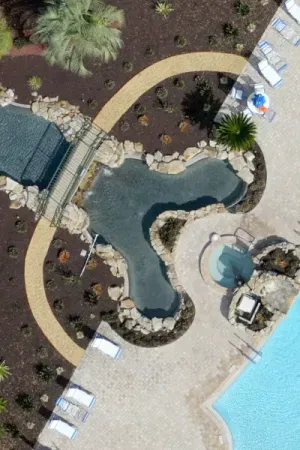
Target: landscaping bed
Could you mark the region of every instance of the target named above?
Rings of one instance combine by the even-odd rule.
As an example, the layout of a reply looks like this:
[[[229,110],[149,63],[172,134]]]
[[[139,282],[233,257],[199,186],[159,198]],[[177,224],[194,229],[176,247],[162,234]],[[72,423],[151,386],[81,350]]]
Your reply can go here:
[[[0,305],[1,326],[0,331],[1,348],[0,359],[9,366],[11,374],[8,378],[0,383],[1,397],[7,400],[7,410],[1,414],[1,423],[10,433],[5,432],[0,445],[1,449],[9,450],[16,449],[20,450],[32,448],[54,406],[56,400],[63,390],[72,373],[73,367],[57,353],[43,334],[34,319],[28,304],[25,290],[24,275],[24,262],[27,249],[35,227],[34,216],[28,209],[24,208],[13,210],[9,209],[9,199],[5,193],[0,192],[0,232],[1,236],[0,247],[1,256]],[[48,367],[50,382],[43,381],[38,375],[37,369],[40,363]],[[45,393],[49,400],[43,403],[39,398]],[[63,373],[57,378],[56,368],[64,369]],[[28,410],[23,409],[27,404]],[[17,398],[21,406],[16,402]]]
[[[100,313],[111,311],[116,311],[117,303],[108,296],[107,289],[110,285],[123,285],[123,279],[114,277],[108,266],[103,263],[100,257],[92,258],[82,277],[79,276],[87,257],[80,256],[81,249],[88,251],[88,245],[82,242],[77,235],[72,235],[64,230],[58,230],[49,248],[48,253],[45,259],[44,272],[45,285],[49,304],[55,316],[65,330],[81,347],[86,348],[90,340],[93,336],[100,322]]]
[[[166,20],[157,14],[154,8],[154,1],[145,2],[129,0],[111,0],[112,4],[124,10],[126,22],[123,32],[124,46],[115,62],[100,67],[96,61],[89,64],[94,76],[85,80],[59,68],[48,66],[42,56],[6,57],[1,61],[0,75],[2,83],[15,89],[21,102],[28,102],[31,97],[27,82],[29,77],[38,76],[42,81],[41,93],[52,97],[58,95],[74,104],[79,105],[84,113],[94,116],[114,93],[136,74],[146,67],[166,57],[180,53],[198,51],[216,51],[233,52],[248,56],[252,51],[276,10],[279,2],[271,1],[265,6],[259,0],[246,0],[250,10],[245,16],[238,13],[235,0],[218,0],[212,5],[209,0],[196,1],[192,0],[181,1],[177,0],[171,1],[174,10]],[[23,36],[25,13],[41,11],[42,0],[26,0],[22,2],[14,0],[5,0],[1,3],[5,10],[8,20],[15,31],[15,37]],[[224,30],[226,23],[233,26],[225,28],[230,36],[225,37]],[[247,28],[251,24],[255,24],[255,29],[252,33]],[[235,48],[236,44],[243,44],[244,48],[240,51]],[[180,48],[177,42],[181,45],[186,39],[186,45]],[[104,84],[108,80],[112,80],[113,84]],[[31,22],[34,23],[34,17],[30,17]],[[185,38],[178,41],[178,36]],[[110,91],[106,86],[113,87]]]

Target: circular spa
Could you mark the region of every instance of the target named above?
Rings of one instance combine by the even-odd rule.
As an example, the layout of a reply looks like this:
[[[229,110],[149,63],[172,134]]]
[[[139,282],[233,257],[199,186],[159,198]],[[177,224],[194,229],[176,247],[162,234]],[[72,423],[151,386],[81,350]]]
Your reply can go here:
[[[213,235],[210,243],[205,250],[201,259],[201,272],[203,277],[207,284],[212,284],[217,285],[223,288],[234,288],[245,283],[250,279],[254,269],[254,265],[248,246],[242,242],[235,236],[223,236]]]

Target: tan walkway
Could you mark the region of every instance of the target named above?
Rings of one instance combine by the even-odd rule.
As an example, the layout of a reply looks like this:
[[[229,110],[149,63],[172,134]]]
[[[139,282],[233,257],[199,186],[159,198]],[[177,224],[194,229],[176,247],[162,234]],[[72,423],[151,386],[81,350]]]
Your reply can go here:
[[[44,275],[43,270],[44,264],[44,260],[47,254],[49,246],[53,238],[56,228],[50,226],[50,222],[43,218],[39,222],[34,233],[27,252],[25,262],[25,283],[28,301],[33,315],[42,331],[50,342],[63,357],[76,367],[78,365],[85,351],[73,341],[64,330],[56,319],[52,312],[47,299],[44,287]]]
[[[135,76],[124,85],[105,105],[95,118],[94,123],[108,133],[128,109],[145,93],[150,89],[167,78],[176,76],[182,73],[205,71],[220,72],[225,72],[240,75],[246,65],[247,61],[244,57],[232,54],[213,52],[197,52],[173,56],[162,60],[148,67]]]
[[[167,78],[188,72],[209,71],[227,72],[239,75],[245,67],[247,60],[239,55],[214,52],[197,52],[173,56],[160,61],[148,67],[135,76],[116,93],[106,104],[95,118],[94,123],[108,133],[123,115],[137,100],[142,95],[155,85]],[[62,356],[76,367],[79,363],[84,352],[66,333],[55,318],[48,303],[44,287],[43,268],[45,258],[56,228],[51,228],[45,219],[41,219],[35,231],[28,249],[25,262],[25,279],[28,302],[36,321],[47,338]]]

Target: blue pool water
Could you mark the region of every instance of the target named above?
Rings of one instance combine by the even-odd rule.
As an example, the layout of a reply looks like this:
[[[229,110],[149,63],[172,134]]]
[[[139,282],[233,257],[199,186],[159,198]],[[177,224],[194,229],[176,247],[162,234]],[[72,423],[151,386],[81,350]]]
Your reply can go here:
[[[193,210],[209,204],[223,201],[227,204],[240,199],[244,191],[244,183],[227,166],[223,161],[212,159],[206,159],[192,165],[184,172],[175,176],[162,174],[154,171],[150,171],[144,162],[129,159],[120,168],[114,169],[104,168],[93,185],[84,205],[91,219],[91,229],[102,237],[105,241],[110,243],[124,255],[128,263],[130,294],[136,303],[139,309],[149,316],[165,317],[173,313],[178,305],[178,297],[169,282],[164,264],[152,248],[149,237],[149,230],[152,224],[159,214],[167,210]]]
[[[10,177],[24,185],[31,185],[35,184],[42,188],[46,187],[55,169],[69,145],[65,140],[59,129],[54,124],[39,117],[33,114],[28,110],[13,106],[8,106],[0,109],[0,174],[8,175]]]
[[[209,265],[210,274],[215,281],[222,286],[228,288],[232,288],[237,286],[237,276],[240,276],[244,281],[248,281],[250,279],[254,269],[254,264],[249,253],[243,249],[233,244],[228,244],[226,245],[220,245],[212,254],[210,258]]]
[[[217,401],[214,406],[227,423],[233,436],[234,450],[300,450],[300,295],[298,295],[286,318],[281,322],[262,349],[262,357],[256,357],[255,363],[250,363],[241,375]]]

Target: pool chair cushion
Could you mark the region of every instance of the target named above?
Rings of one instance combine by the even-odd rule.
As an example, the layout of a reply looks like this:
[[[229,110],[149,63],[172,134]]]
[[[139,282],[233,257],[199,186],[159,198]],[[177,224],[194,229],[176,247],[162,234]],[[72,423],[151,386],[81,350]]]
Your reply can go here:
[[[49,429],[53,429],[57,431],[61,434],[71,439],[73,439],[77,436],[78,432],[77,428],[73,425],[66,422],[61,419],[57,418],[50,420],[48,427]]]
[[[84,390],[78,386],[74,384],[72,384],[67,390],[64,395],[66,397],[75,400],[79,403],[88,408],[90,408],[94,405],[96,398],[94,395]]]
[[[300,23],[300,6],[299,6],[296,4],[295,4],[294,0],[287,0],[285,3],[286,8],[290,15],[299,23]]]
[[[91,344],[92,347],[100,350],[107,355],[113,357],[111,358],[117,359],[119,358],[122,351],[121,347],[120,346],[106,338],[100,334],[98,333],[93,340]]]
[[[273,67],[271,66],[270,65],[266,59],[260,61],[258,65],[259,70],[264,77],[269,83],[272,87],[278,87],[282,84],[283,80]]]

